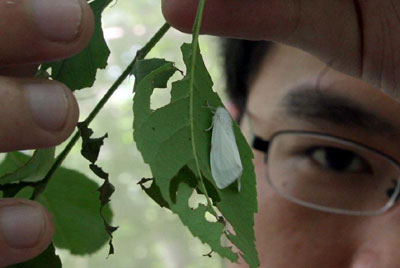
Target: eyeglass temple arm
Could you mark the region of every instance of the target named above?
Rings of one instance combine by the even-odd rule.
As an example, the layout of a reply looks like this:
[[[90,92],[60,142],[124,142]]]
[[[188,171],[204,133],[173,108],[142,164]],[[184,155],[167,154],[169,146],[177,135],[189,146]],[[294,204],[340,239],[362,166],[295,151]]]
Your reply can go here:
[[[270,142],[262,139],[263,138],[257,137],[259,136],[254,136],[253,143],[252,142],[252,147],[257,150],[267,153],[268,153],[269,147]]]

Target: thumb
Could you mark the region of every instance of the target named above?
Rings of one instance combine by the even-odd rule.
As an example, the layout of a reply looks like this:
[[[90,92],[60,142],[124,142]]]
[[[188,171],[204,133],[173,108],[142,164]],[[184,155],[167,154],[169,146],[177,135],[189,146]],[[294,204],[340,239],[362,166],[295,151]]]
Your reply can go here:
[[[277,0],[267,1],[263,0],[243,1],[216,0],[206,2],[201,33],[252,40],[269,40],[287,44],[304,50],[318,57],[332,67],[355,76],[361,76],[360,55],[360,28],[357,11],[352,1],[337,1],[325,0],[309,1],[291,0],[287,1]],[[177,29],[186,32],[190,32],[192,28],[197,9],[198,1],[162,0],[162,11],[167,21]]]
[[[19,263],[33,258],[46,249],[52,238],[54,230],[50,215],[46,209],[37,202],[21,199],[3,198],[5,199],[0,199],[0,267],[4,267],[8,265]]]

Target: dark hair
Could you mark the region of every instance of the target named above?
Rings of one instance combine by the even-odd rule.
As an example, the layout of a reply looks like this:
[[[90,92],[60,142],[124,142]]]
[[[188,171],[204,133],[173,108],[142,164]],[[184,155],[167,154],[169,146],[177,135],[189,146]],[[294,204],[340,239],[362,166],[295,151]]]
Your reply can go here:
[[[244,111],[248,95],[250,85],[255,75],[257,74],[262,61],[273,43],[266,41],[253,41],[237,39],[230,39],[222,39],[222,46],[223,64],[226,80],[226,88],[228,95],[233,103],[239,111],[239,115],[236,121],[240,121]]]

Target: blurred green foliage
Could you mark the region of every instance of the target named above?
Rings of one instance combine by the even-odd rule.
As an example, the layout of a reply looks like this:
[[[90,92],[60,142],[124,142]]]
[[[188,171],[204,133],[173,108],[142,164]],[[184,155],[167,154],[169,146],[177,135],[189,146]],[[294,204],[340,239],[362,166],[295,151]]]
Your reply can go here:
[[[222,259],[214,253],[212,258],[201,256],[210,252],[209,248],[193,237],[174,214],[160,207],[145,194],[137,183],[143,177],[151,177],[150,170],[144,163],[133,142],[132,133],[133,116],[132,111],[132,94],[134,77],[130,77],[120,87],[91,125],[95,137],[103,136],[107,132],[109,136],[101,150],[98,162],[110,175],[110,180],[116,187],[111,203],[114,213],[113,225],[121,226],[114,234],[115,254],[107,258],[108,246],[104,246],[101,250],[89,256],[79,256],[71,255],[64,250],[57,250],[63,262],[63,267],[70,268],[108,267],[125,268],[224,268]],[[106,69],[99,72],[94,87],[74,92],[81,108],[80,119],[84,119],[111,85],[135,56],[136,51],[143,46],[164,22],[161,12],[160,0],[147,0],[125,1],[118,0],[110,5],[103,14],[103,28],[111,53]],[[171,29],[162,41],[154,49],[148,57],[160,57],[177,62],[177,67],[184,70],[180,52],[180,44],[191,41],[191,36]],[[218,39],[210,37],[200,37],[201,49],[207,66],[215,83],[215,90],[220,91],[222,83],[218,47]],[[103,183],[95,177],[80,154],[80,144],[77,144],[64,163],[64,166],[78,170],[94,180]],[[161,91],[156,97],[152,97],[152,105],[159,107],[169,101],[169,91]],[[62,145],[57,152],[61,151]]]

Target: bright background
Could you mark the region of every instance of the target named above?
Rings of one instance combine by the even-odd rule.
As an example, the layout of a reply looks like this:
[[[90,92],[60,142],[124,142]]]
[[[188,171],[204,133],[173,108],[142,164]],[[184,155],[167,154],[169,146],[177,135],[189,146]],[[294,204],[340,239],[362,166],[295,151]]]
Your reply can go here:
[[[217,268],[224,267],[224,261],[215,254],[210,258],[201,256],[211,251],[209,247],[204,245],[197,239],[182,225],[177,216],[161,208],[148,197],[137,184],[142,177],[152,177],[149,169],[144,163],[133,141],[132,124],[133,120],[132,109],[132,93],[134,77],[130,77],[122,84],[91,125],[96,137],[102,136],[107,132],[109,136],[102,148],[98,162],[110,175],[110,179],[116,188],[111,204],[114,214],[113,224],[120,227],[114,234],[115,254],[106,259],[108,248],[108,244],[95,254],[88,256],[73,256],[65,250],[57,250],[63,262],[63,267],[69,268],[104,267],[129,268]],[[81,109],[80,121],[84,119],[95,105],[134,57],[136,53],[164,23],[159,0],[142,0],[128,1],[118,0],[103,12],[103,29],[111,54],[106,69],[98,72],[97,80],[93,88],[75,92]],[[174,61],[180,69],[185,70],[181,60],[180,45],[184,42],[190,42],[191,36],[171,29],[166,36],[153,50],[149,57],[159,57]],[[207,65],[215,83],[214,89],[220,92],[222,88],[221,59],[218,50],[218,39],[211,37],[200,37],[201,49]],[[97,180],[88,167],[88,163],[80,154],[80,143],[78,143],[65,161],[63,166],[79,170],[92,179]],[[152,98],[152,105],[159,106],[166,104],[169,99],[168,90],[158,90],[157,96]]]

